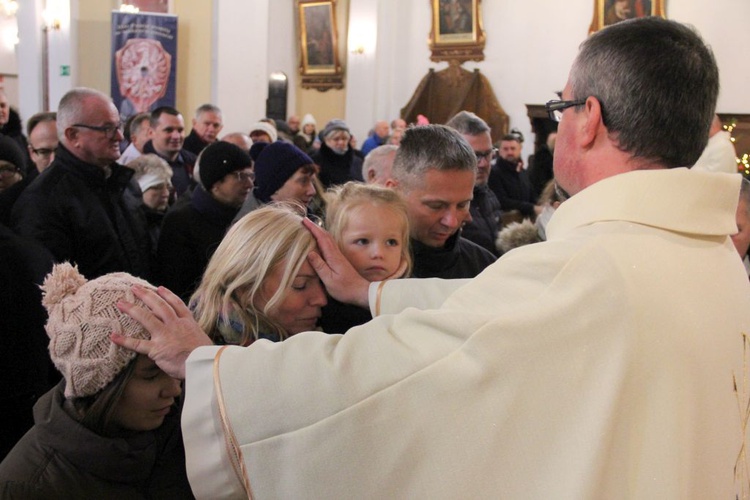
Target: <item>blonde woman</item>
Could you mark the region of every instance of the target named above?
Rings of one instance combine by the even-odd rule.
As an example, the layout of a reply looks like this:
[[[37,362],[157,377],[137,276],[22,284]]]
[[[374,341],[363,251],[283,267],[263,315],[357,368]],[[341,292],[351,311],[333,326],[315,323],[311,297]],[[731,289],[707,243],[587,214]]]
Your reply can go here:
[[[229,231],[215,252],[191,301],[191,307],[198,323],[216,344],[248,345],[259,339],[279,341],[300,332],[314,329],[321,314],[321,308],[327,303],[324,288],[315,272],[307,261],[308,252],[317,248],[313,235],[303,227],[299,208],[282,205],[271,205],[254,210],[238,221]]]

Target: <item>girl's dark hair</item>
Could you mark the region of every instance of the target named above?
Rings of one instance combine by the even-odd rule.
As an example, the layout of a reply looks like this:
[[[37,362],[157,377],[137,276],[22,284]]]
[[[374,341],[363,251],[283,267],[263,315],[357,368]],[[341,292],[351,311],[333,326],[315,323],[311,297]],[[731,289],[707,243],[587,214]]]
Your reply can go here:
[[[74,399],[70,401],[78,416],[80,423],[98,435],[107,436],[113,436],[119,433],[120,429],[115,426],[112,420],[114,412],[127,384],[133,376],[137,358],[135,358],[104,388],[94,395]]]

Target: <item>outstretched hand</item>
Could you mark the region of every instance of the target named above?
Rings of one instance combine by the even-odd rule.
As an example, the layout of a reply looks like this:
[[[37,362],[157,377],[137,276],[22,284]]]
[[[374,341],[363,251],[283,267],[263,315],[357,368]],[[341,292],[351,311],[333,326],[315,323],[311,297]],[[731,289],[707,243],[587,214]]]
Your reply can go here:
[[[165,372],[173,378],[185,379],[185,363],[189,355],[195,348],[206,345],[212,345],[211,341],[198,325],[191,312],[181,299],[164,287],[159,287],[156,292],[136,285],[131,288],[135,296],[144,302],[147,308],[123,301],[118,302],[117,306],[120,311],[126,314],[142,325],[151,335],[151,340],[136,339],[113,333],[110,338],[115,344],[148,356]]]
[[[365,308],[369,308],[368,296],[369,282],[358,273],[340,251],[330,234],[305,217],[303,223],[316,239],[320,254],[312,251],[308,256],[308,260],[324,284],[328,293],[340,302],[358,305]]]

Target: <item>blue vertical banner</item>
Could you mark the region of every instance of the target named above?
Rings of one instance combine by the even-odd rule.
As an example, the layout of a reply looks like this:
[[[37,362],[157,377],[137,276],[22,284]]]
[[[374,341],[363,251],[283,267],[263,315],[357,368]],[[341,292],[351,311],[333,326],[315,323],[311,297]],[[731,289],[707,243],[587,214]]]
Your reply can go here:
[[[133,114],[150,111],[160,106],[175,106],[176,98],[177,26],[177,17],[172,15],[145,13],[131,13],[112,11],[112,48],[111,95],[123,121]]]

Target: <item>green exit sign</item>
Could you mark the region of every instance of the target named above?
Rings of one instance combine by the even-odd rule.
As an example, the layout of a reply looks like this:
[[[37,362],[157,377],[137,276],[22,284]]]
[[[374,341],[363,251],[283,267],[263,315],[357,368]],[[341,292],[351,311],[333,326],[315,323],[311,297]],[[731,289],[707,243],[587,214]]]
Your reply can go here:
[[[70,76],[71,74],[70,66],[68,65],[61,65],[60,68],[60,76]]]

